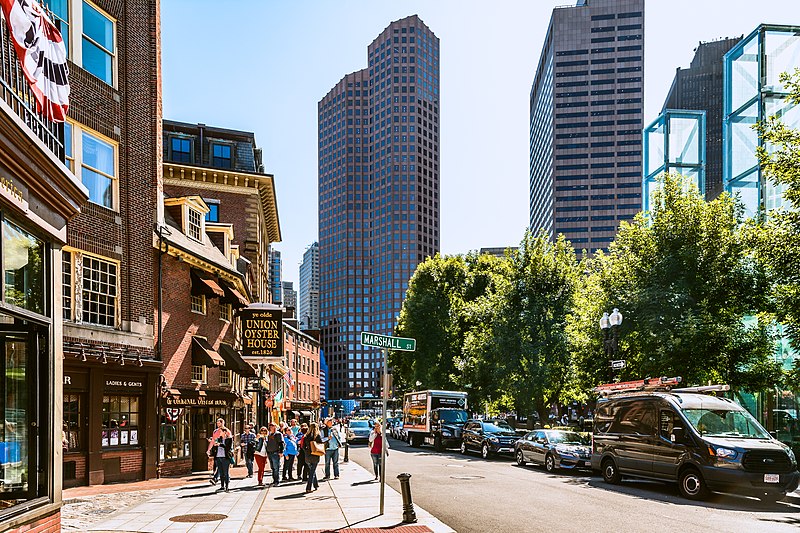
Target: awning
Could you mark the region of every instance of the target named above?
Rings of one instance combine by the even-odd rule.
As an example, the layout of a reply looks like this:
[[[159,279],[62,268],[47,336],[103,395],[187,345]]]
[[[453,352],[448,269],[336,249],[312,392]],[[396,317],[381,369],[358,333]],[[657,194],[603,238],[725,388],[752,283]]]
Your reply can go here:
[[[222,299],[223,302],[229,303],[235,307],[244,307],[250,304],[249,300],[244,296],[236,289],[232,287],[229,283],[223,281],[222,285],[224,292],[224,296]]]
[[[312,415],[313,414],[309,411],[300,411],[300,414],[304,417],[310,418]]]
[[[219,349],[219,353],[225,361],[226,365],[226,368],[230,369],[245,377],[256,377],[257,373],[253,367],[245,361],[242,358],[238,352],[232,348],[229,344],[221,343]]]
[[[207,340],[200,337],[192,337],[192,363],[193,365],[210,367],[224,365],[224,360],[210,345]]]
[[[225,293],[216,281],[208,278],[193,269],[191,272],[191,294],[194,296],[198,296],[203,295],[211,298],[224,297]]]

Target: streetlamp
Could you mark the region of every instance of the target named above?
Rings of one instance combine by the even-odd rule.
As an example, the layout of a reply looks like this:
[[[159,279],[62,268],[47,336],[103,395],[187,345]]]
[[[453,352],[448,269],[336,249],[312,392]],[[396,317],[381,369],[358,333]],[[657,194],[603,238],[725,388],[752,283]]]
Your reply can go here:
[[[604,312],[599,322],[602,332],[603,330],[605,355],[610,358],[612,368],[616,370],[624,368],[625,364],[624,360],[618,361],[614,359],[619,350],[618,337],[618,330],[623,320],[623,315],[620,313],[618,308],[614,308],[611,314]]]

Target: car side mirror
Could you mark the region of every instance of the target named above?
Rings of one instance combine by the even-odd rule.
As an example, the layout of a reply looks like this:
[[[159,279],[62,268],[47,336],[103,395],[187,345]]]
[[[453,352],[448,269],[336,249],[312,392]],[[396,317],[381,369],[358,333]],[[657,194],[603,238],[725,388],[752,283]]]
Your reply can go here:
[[[686,440],[686,433],[684,428],[680,427],[674,427],[671,433],[670,438],[671,442],[676,443],[684,443]]]

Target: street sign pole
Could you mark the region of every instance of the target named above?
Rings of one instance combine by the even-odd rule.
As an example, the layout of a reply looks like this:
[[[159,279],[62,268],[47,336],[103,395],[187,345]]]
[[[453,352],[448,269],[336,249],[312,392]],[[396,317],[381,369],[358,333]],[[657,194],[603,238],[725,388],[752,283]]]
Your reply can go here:
[[[382,403],[382,414],[381,435],[382,439],[381,458],[381,467],[380,474],[381,478],[380,487],[380,515],[384,514],[385,477],[386,461],[386,452],[387,448],[386,433],[387,420],[388,378],[387,364],[388,356],[388,348],[382,349],[383,355]]]

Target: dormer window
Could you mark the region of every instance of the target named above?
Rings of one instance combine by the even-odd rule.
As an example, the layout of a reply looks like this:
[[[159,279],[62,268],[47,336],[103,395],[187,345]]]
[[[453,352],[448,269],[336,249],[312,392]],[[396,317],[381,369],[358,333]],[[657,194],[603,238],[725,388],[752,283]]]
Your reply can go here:
[[[191,238],[199,242],[202,242],[202,223],[203,215],[198,211],[188,207],[188,214],[187,235]]]

